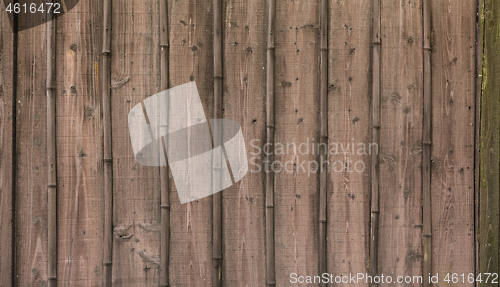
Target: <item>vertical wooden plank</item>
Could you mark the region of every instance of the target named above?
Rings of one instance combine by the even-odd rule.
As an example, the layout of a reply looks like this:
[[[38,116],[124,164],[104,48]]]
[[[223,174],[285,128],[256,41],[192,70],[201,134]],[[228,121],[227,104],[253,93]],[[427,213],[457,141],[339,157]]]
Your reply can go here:
[[[95,0],[91,1],[81,1],[77,6],[62,17],[57,18],[57,77],[56,82],[57,131],[58,215],[58,285],[63,286],[101,286],[103,270],[102,264],[103,236],[103,166],[102,162],[103,156],[103,129],[101,113],[101,99],[100,62],[102,51],[102,1]]]
[[[169,286],[169,268],[170,240],[170,192],[169,185],[170,181],[169,176],[169,166],[164,167],[160,167],[160,184],[161,196],[160,200],[161,216],[160,261],[160,279],[159,286]],[[169,88],[169,55],[170,51],[169,32],[168,5],[167,0],[160,0],[159,6],[160,8],[160,37],[159,41],[160,47],[160,82],[161,92]],[[164,141],[163,141],[166,151],[168,147]]]
[[[223,117],[229,119],[237,121],[241,124],[246,146],[249,163],[249,169],[246,176],[238,183],[227,189],[223,192],[223,255],[223,281],[225,286],[265,286],[266,282],[265,248],[264,193],[264,174],[262,170],[263,153],[258,151],[265,143],[265,131],[266,127],[265,106],[266,86],[262,84],[266,81],[265,69],[267,41],[266,35],[267,1],[250,1],[228,0],[223,3],[225,21],[223,22],[224,90],[223,102],[224,110]]]
[[[112,3],[111,66],[111,91],[113,167],[113,286],[136,286],[140,284],[146,286],[157,286],[159,281],[160,248],[160,179],[159,168],[143,166],[136,162],[132,149],[128,125],[128,114],[131,108],[146,98],[160,91],[160,81],[159,14],[158,1],[134,0],[117,0]]]
[[[328,124],[330,173],[328,183],[328,271],[336,276],[352,273],[368,273],[369,256],[370,196],[371,179],[370,175],[371,157],[368,146],[372,141],[371,90],[370,85],[371,72],[370,61],[371,57],[372,0],[361,1],[332,1],[329,12],[330,29],[329,34],[330,56],[328,92],[329,120]],[[363,145],[366,145],[366,152],[357,152]],[[361,282],[358,286],[368,286]]]
[[[16,106],[15,102],[16,98],[17,58],[17,34],[13,33],[8,18],[3,16],[0,20],[0,235],[0,269],[0,286],[11,286],[13,283],[13,257],[14,251],[13,228],[15,173],[15,118]],[[4,4],[0,4],[1,9],[5,10]]]
[[[500,26],[500,2],[485,0],[480,2],[480,28],[483,35],[483,45],[479,47],[483,61],[479,71],[480,76],[477,80],[481,82],[480,99],[480,123],[480,127],[479,146],[480,152],[478,160],[480,165],[478,172],[480,177],[479,182],[480,207],[479,216],[479,273],[494,273],[499,272],[499,207],[500,171],[500,99],[499,95],[500,91],[500,76],[497,72],[500,68],[500,57],[498,50],[500,40],[499,36]],[[480,286],[492,286],[483,282]]]
[[[170,86],[172,87],[186,83],[190,81],[195,81],[202,101],[207,119],[212,118],[214,109],[213,86],[213,44],[212,26],[213,22],[212,13],[212,1],[199,2],[192,0],[172,1],[169,9],[171,20],[171,29]],[[171,181],[171,221],[172,225],[171,236],[170,271],[170,285],[175,286],[211,286],[212,278],[212,199],[208,197],[181,205],[173,181]]]
[[[17,60],[18,72],[16,115],[16,169],[15,220],[15,257],[14,286],[32,286],[48,284],[48,246],[47,185],[47,127],[46,80],[47,68],[46,64],[47,56],[46,25],[40,25],[18,33],[18,56]]]
[[[421,174],[422,152],[423,82],[422,57],[422,1],[404,1],[388,0],[381,2],[381,87],[380,152],[379,156],[380,172],[380,218],[379,241],[379,274],[390,275],[395,282],[398,276],[422,276],[422,269],[421,235],[422,229],[422,179]],[[421,286],[423,282],[413,282],[407,286]],[[394,283],[385,283],[378,286],[394,286]]]
[[[319,170],[317,164],[317,152],[312,153],[312,146],[316,147],[320,137],[319,122],[319,32],[319,1],[277,1],[276,7],[275,48],[276,57],[274,79],[275,85],[275,148],[283,147],[284,152],[276,152],[275,161],[270,163],[275,172],[275,193],[274,197],[276,260],[276,286],[284,286],[290,283],[290,273],[305,274],[318,274],[318,185]],[[291,143],[295,143],[297,150],[290,149],[286,153],[286,148]],[[307,151],[300,153],[298,147],[308,145]]]
[[[49,287],[53,287],[57,286],[57,178],[56,143],[56,53],[56,21],[52,13],[47,13],[48,22],[46,24],[47,57],[46,68],[46,74],[47,122],[47,171],[48,223],[48,273]]]
[[[449,272],[469,274],[475,270],[474,259],[474,138],[475,100],[474,96],[475,58],[475,40],[476,0],[466,1],[431,1],[433,35],[431,39],[432,51],[432,147],[431,180],[432,212],[432,263],[433,273],[445,274]],[[474,286],[474,284],[465,282],[460,286]]]

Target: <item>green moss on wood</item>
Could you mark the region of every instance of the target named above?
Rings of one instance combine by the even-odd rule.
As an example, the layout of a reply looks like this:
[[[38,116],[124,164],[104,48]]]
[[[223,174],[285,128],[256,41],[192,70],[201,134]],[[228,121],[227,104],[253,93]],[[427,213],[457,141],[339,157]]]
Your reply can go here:
[[[496,0],[482,0],[479,15],[480,26],[483,33],[483,45],[482,50],[483,54],[482,69],[479,79],[482,85],[480,103],[480,171],[479,193],[480,197],[479,224],[479,272],[483,273],[487,272],[494,273],[499,273],[499,246],[500,174],[500,40],[500,3]],[[491,286],[483,282],[480,286]]]

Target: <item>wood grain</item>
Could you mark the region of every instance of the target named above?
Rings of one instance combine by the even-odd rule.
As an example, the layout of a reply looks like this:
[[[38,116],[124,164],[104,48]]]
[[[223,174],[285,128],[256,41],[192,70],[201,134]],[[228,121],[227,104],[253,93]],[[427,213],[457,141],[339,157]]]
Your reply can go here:
[[[328,101],[329,119],[328,127],[329,139],[329,154],[330,170],[328,182],[328,226],[327,230],[328,272],[337,276],[352,273],[368,273],[369,255],[370,198],[371,176],[371,154],[357,154],[358,144],[366,144],[367,149],[372,140],[371,90],[370,85],[371,69],[370,65],[372,41],[371,36],[372,24],[372,0],[331,2],[329,13],[329,63]],[[343,152],[342,147],[349,151],[354,143],[356,150]],[[360,282],[359,286],[368,286]],[[360,171],[355,173],[355,167]]]
[[[266,59],[266,1],[250,1],[228,0],[223,3],[224,19],[223,25],[224,87],[223,104],[224,110],[223,117],[229,119],[238,121],[241,125],[246,145],[249,169],[245,177],[239,182],[223,191],[223,278],[224,286],[265,286],[266,282],[265,250],[264,191],[264,174],[262,170],[263,153],[259,153],[255,146],[261,148],[265,142],[265,104],[266,86],[262,84],[266,82],[266,75],[264,71]]]
[[[422,178],[421,174],[422,156],[423,79],[422,38],[422,10],[419,2],[382,1],[381,12],[381,57],[382,61],[381,82],[381,118],[379,159],[380,163],[380,187],[379,274],[390,275],[396,280],[397,276],[422,276],[422,266],[421,236],[422,228]],[[421,286],[422,282],[415,282],[407,286]],[[394,286],[386,283],[378,286]]]
[[[212,32],[213,22],[212,1],[199,2],[191,0],[183,0],[179,1],[172,1],[169,10],[171,21],[170,83],[172,87],[195,80],[207,119],[213,118],[214,105],[213,88],[213,37]],[[175,286],[210,286],[212,281],[212,198],[208,197],[181,205],[173,181],[171,181],[171,222],[174,227],[171,232],[170,277],[170,285]]]
[[[46,25],[40,25],[33,28],[19,32],[17,65],[18,69],[16,108],[16,151],[15,212],[14,219],[15,245],[14,286],[32,286],[48,284],[48,253],[47,178],[47,130],[46,77],[47,69],[46,62],[47,58],[46,43]]]
[[[474,142],[475,100],[474,96],[475,58],[475,9],[476,1],[433,1],[431,6],[433,27],[432,48],[432,162],[431,166],[432,226],[433,273],[444,274],[450,272],[467,274],[475,271],[474,239]],[[465,283],[461,286],[473,286],[474,284]]]
[[[56,51],[57,65],[56,91],[57,125],[58,203],[58,282],[59,286],[76,286],[80,284],[84,286],[100,286],[103,272],[102,262],[103,238],[103,179],[103,129],[101,111],[102,102],[101,98],[100,61],[102,53],[102,1],[83,1],[64,16],[57,19]]]
[[[276,1],[275,52],[276,61],[274,69],[275,95],[275,147],[279,143],[286,148],[291,143],[295,143],[298,149],[300,144],[311,146],[313,142],[318,143],[320,138],[319,121],[320,104],[319,93],[319,5],[318,1]],[[319,170],[314,171],[314,166],[317,162],[317,152],[307,151],[304,155],[291,149],[288,153],[276,153],[276,163],[271,165],[275,169],[274,222],[276,253],[276,286],[289,285],[291,273],[306,274],[318,274],[318,196]],[[313,172],[308,174],[310,161],[313,166]],[[289,162],[286,171],[284,164]]]
[[[113,176],[113,286],[157,286],[159,281],[160,248],[160,177],[159,168],[143,166],[136,162],[132,149],[128,126],[128,114],[131,108],[146,98],[160,91],[161,86],[160,77],[159,18],[158,3],[142,0],[117,0],[112,2],[111,64],[111,89]]]
[[[16,54],[17,48],[17,34],[13,34],[8,17],[0,17],[0,236],[0,272],[0,286],[11,286],[13,283],[13,254],[14,250],[13,229],[15,174],[15,131],[16,123],[15,119],[16,111],[16,94],[17,60]],[[4,5],[0,4],[0,9],[4,9]]]
[[[498,18],[500,11],[500,4],[495,1],[481,1],[480,20],[480,28],[483,34],[483,45],[478,48],[483,61],[480,67],[478,80],[481,86],[478,96],[480,100],[479,157],[477,158],[480,169],[476,171],[479,175],[479,200],[480,204],[478,233],[479,239],[479,267],[478,272],[496,273],[499,269],[499,204],[500,174],[500,99],[499,94],[500,88],[498,70],[500,66],[500,58],[498,52],[498,33],[500,29],[500,22]],[[486,286],[490,285],[483,282],[480,286]]]

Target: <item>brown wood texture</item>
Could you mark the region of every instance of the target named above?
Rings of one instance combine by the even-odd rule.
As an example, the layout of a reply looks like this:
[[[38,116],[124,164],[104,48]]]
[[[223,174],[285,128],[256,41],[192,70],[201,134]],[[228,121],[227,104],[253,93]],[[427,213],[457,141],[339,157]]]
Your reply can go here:
[[[13,34],[4,11],[0,11],[0,191],[0,286],[47,286],[57,263],[57,286],[290,286],[290,274],[303,275],[373,273],[395,276],[441,275],[438,286],[446,286],[445,273],[470,274],[478,263],[480,272],[498,272],[498,94],[497,90],[498,5],[492,0],[482,0],[479,30],[484,29],[484,46],[476,49],[486,55],[481,75],[475,83],[476,45],[476,1],[419,0],[402,2],[394,0],[313,1],[159,0],[82,0],[75,8],[56,20],[55,64],[55,106],[47,106],[46,82],[49,75],[47,23]],[[195,80],[208,119],[227,118],[241,123],[249,164],[247,174],[240,182],[214,196],[181,205],[168,168],[140,166],[134,158],[128,128],[129,109],[155,93]],[[50,263],[47,179],[51,189],[57,178],[57,227],[55,252],[58,256]],[[327,140],[330,170],[320,175],[318,144]],[[261,150],[266,142],[274,144],[271,151],[281,147],[281,152],[268,156]],[[48,173],[52,154],[56,154],[57,177]],[[51,116],[55,116],[55,152],[51,146]],[[474,197],[474,169],[481,181]],[[479,254],[475,250],[475,236],[479,236]],[[265,158],[275,163],[266,167]],[[369,286],[362,281],[355,286]]]
[[[370,62],[371,56],[372,0],[362,1],[334,1],[330,3],[329,12],[329,56],[328,91],[329,121],[328,125],[329,139],[329,155],[330,169],[328,183],[328,225],[327,232],[328,272],[337,276],[352,273],[368,273],[369,255],[369,246],[371,167],[371,155],[349,151],[344,154],[341,145],[344,149],[351,150],[353,143],[358,149],[357,143],[367,144],[372,142],[371,87],[370,81],[371,73]],[[353,172],[356,161],[360,170],[362,162],[367,170],[361,172]],[[368,286],[361,282],[358,286]]]
[[[474,82],[475,72],[475,41],[476,1],[431,1],[432,21],[432,36],[431,40],[432,52],[432,145],[431,181],[432,211],[432,272],[442,274],[453,272],[458,274],[475,272],[474,241],[474,126],[475,118]],[[461,286],[473,286],[474,284],[465,283]]]
[[[100,286],[103,272],[102,262],[103,238],[103,151],[103,131],[101,111],[102,102],[100,97],[102,88],[100,74],[102,70],[100,69],[102,50],[102,1],[85,1],[63,16],[57,19],[56,52],[57,67],[56,90],[57,155],[58,207],[58,286],[65,286]]]
[[[290,273],[311,274],[318,274],[318,195],[319,174],[318,170],[308,173],[310,162],[317,164],[317,152],[312,153],[310,146],[319,142],[320,133],[319,126],[319,93],[319,26],[318,1],[298,1],[296,2],[278,2],[276,6],[275,39],[275,65],[274,69],[275,95],[275,148],[279,144],[285,147],[294,142],[297,147],[296,153],[291,149],[283,154],[276,153],[275,163],[270,163],[275,170],[274,221],[276,255],[275,253],[276,286],[284,286],[290,283]],[[308,145],[309,152],[299,153],[298,148],[300,144]],[[285,170],[284,164],[291,161]]]
[[[46,43],[46,25],[41,25],[18,33],[18,52],[17,65],[18,73],[16,99],[16,177],[14,182],[16,190],[15,196],[14,219],[15,245],[14,286],[32,286],[48,284],[48,238],[47,193],[47,132],[46,77],[47,69],[46,62],[47,58]]]
[[[223,27],[223,64],[224,86],[223,105],[223,117],[238,121],[241,125],[245,141],[249,163],[249,169],[246,176],[239,182],[233,186],[223,191],[223,261],[222,280],[225,286],[265,286],[266,282],[265,232],[264,195],[264,188],[265,175],[261,170],[264,153],[258,152],[265,142],[266,121],[265,116],[266,106],[265,101],[266,93],[265,76],[267,39],[266,34],[267,8],[266,1],[242,1],[228,0],[223,2]]]
[[[422,219],[422,179],[421,174],[422,152],[422,111],[423,107],[422,94],[423,89],[422,50],[422,12],[420,2],[382,1],[381,12],[381,119],[379,156],[380,168],[380,219],[379,242],[379,274],[389,275],[395,278],[399,276],[422,276],[422,249],[421,245]],[[421,286],[421,282],[407,285],[408,286]],[[394,286],[386,283],[378,286]]]
[[[0,286],[11,286],[13,282],[13,262],[14,242],[13,226],[14,204],[15,154],[16,106],[15,102],[16,98],[17,58],[16,59],[17,45],[17,36],[12,30],[7,17],[2,17],[0,20],[0,259],[0,275]],[[4,10],[4,6],[0,4],[0,8]]]
[[[213,62],[213,37],[212,32],[213,24],[212,11],[213,5],[212,1],[199,2],[183,0],[169,2],[169,17],[171,17],[170,78],[171,87],[186,83],[195,80],[207,119],[213,118],[214,105],[213,88]],[[181,205],[173,181],[171,181],[171,224],[176,227],[171,229],[170,276],[170,285],[175,286],[210,286],[212,281],[212,196]]]
[[[112,286],[119,286],[157,286],[159,282],[160,246],[160,179],[159,168],[143,166],[136,162],[132,150],[128,126],[128,114],[131,108],[148,97],[160,91],[161,86],[160,79],[159,18],[158,3],[139,0],[129,1],[117,1],[112,1],[111,24],[111,96],[113,187],[113,211]]]

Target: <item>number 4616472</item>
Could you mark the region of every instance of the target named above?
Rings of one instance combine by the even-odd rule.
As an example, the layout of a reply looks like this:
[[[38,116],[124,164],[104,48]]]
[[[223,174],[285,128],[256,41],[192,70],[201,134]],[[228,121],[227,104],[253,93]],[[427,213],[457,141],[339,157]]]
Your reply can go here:
[[[37,3],[25,4],[27,3],[22,4],[16,3],[11,3],[7,6],[6,11],[10,13],[17,13],[15,14],[22,13],[51,13],[51,11],[54,13],[61,13],[60,11],[61,5],[58,3],[42,3],[37,7]]]

